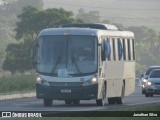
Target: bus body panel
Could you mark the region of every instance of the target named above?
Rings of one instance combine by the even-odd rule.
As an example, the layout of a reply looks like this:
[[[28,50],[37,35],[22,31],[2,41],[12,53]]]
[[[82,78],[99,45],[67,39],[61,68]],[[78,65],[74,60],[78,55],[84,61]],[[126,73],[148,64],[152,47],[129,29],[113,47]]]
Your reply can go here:
[[[125,83],[126,84],[125,87],[125,95],[127,96],[133,92],[134,92],[135,88],[135,78],[136,80],[135,73],[135,62],[133,61],[131,62],[126,62],[124,66],[125,71],[124,74],[124,78],[126,78]]]
[[[60,86],[53,85],[49,86],[38,84],[36,84],[36,94],[38,99],[42,99],[49,98],[61,100],[72,99],[86,100],[93,99],[101,99],[102,97],[102,89],[104,84],[105,84],[106,90],[106,97],[110,98],[111,97],[121,97],[122,87],[124,83],[125,87],[125,96],[129,95],[130,94],[134,91],[135,87],[135,61],[129,60],[119,60],[101,61],[101,50],[100,48],[99,50],[97,45],[98,53],[97,51],[98,61],[97,80],[97,84],[88,85],[84,86],[83,85],[79,86],[71,86],[65,85],[68,84],[73,83],[75,84],[81,82],[83,82],[78,80],[80,80],[81,79],[76,77],[66,78],[55,77],[47,75],[42,75],[39,73],[43,78],[49,82],[50,82],[55,83],[53,82],[66,83],[66,84]],[[129,38],[134,39],[134,35],[132,32],[126,31],[115,31],[101,30],[77,28],[53,28],[49,29],[46,29],[40,32],[39,37],[43,36],[52,35],[63,35],[65,36],[70,35],[68,36],[76,35],[89,36],[93,36],[97,37],[98,43],[98,44],[102,45],[103,41],[102,37],[109,38],[109,37],[116,38]],[[84,83],[88,79],[84,77]],[[95,75],[93,73],[92,77]],[[100,71],[100,67],[102,67],[101,69]]]
[[[46,86],[38,84],[36,84],[36,95],[38,99],[45,99],[50,98],[56,100],[60,100],[73,99],[86,100],[97,99],[97,91],[98,85],[96,84],[88,86],[78,86],[80,87],[74,86],[53,86],[55,87],[50,86]]]
[[[97,99],[98,89],[98,83],[97,83],[90,85],[85,85],[84,83],[93,78],[95,76],[93,75],[78,77],[70,77],[66,78],[62,77],[57,77],[42,75],[37,75],[40,76],[42,80],[43,79],[49,83],[49,85],[42,85],[37,83],[36,86],[36,94],[37,98],[41,99],[48,98],[63,100],[68,99],[79,99],[84,100],[93,99]]]
[[[124,62],[106,62],[105,75],[105,77],[107,81],[107,97],[115,97],[115,96],[119,97],[120,96],[123,80],[124,69],[123,65],[124,67]]]
[[[118,62],[106,62],[105,77],[105,78],[107,81],[107,97],[119,97],[121,96],[122,86],[123,82],[125,85],[125,96],[129,95],[130,94],[134,91],[135,85],[134,87],[135,81],[135,73],[134,71],[135,67],[135,63],[133,62],[128,62],[118,61],[120,62],[116,61]],[[129,70],[128,68],[129,65]]]

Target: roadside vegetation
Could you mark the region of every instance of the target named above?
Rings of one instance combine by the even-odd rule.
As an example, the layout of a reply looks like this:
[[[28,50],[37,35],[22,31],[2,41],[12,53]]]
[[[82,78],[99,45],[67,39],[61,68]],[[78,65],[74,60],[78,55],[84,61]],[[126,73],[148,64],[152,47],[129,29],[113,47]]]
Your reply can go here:
[[[30,52],[38,33],[43,29],[56,26],[62,25],[62,24],[79,22],[88,23],[100,23],[113,24],[122,29],[133,31],[135,35],[136,68],[136,74],[138,78],[142,73],[144,73],[148,66],[153,65],[158,65],[160,60],[160,55],[159,57],[160,50],[159,45],[160,47],[160,33],[151,28],[148,28],[144,26],[131,26],[126,28],[122,24],[118,23],[114,23],[107,19],[101,19],[100,12],[95,10],[86,12],[84,8],[79,9],[77,14],[71,11],[67,11],[62,8],[55,8],[43,9],[43,0],[29,0],[27,3],[26,0],[3,0],[0,5],[0,40],[1,44],[0,47],[0,71],[9,71],[13,73],[17,72],[24,72],[32,69],[30,58]]]
[[[84,23],[100,23],[113,24],[120,28],[127,30],[133,31],[135,35],[135,41],[136,63],[136,76],[139,77],[143,73],[144,73],[148,66],[153,65],[158,65],[160,60],[160,47],[159,49],[160,43],[160,33],[156,32],[154,29],[143,26],[137,27],[139,26],[131,26],[126,28],[121,24],[117,23],[113,23],[112,21],[105,19],[101,19],[99,11],[88,11],[86,12],[84,8],[79,9],[77,14],[71,11],[67,11],[62,8],[55,8],[43,9],[43,0],[28,0],[28,2],[25,0],[1,0],[0,9],[0,67],[0,74],[6,71],[10,71],[11,75],[9,76],[0,76],[0,93],[8,93],[30,91],[34,91],[34,81],[33,79],[35,75],[24,75],[23,73],[32,69],[33,69],[31,64],[30,55],[32,47],[39,32],[43,29],[47,28],[61,25],[67,23],[81,22]],[[22,74],[16,75],[17,72]]]
[[[91,11],[87,12],[83,9],[80,9],[76,17],[73,12],[64,10],[63,8],[43,9],[43,0],[28,0],[26,3],[26,0],[3,0],[0,5],[0,44],[0,73],[6,71],[10,71],[12,74],[2,75],[0,77],[0,95],[7,94],[18,93],[22,93],[35,91],[35,77],[36,77],[35,73],[24,74],[24,72],[32,69],[30,58],[30,51],[35,41],[34,41],[39,31],[42,29],[59,25],[66,23],[73,22],[89,22],[94,23],[101,22],[103,23],[114,24],[121,28],[133,31],[135,34],[136,45],[135,43],[136,51],[136,74],[138,77],[146,70],[148,66],[155,64],[159,64],[160,58],[159,53],[160,55],[160,33],[158,33],[154,30],[143,26],[141,27],[134,27],[124,28],[122,24],[112,23],[112,21],[106,20],[101,20],[99,11]],[[76,117],[76,114],[75,117],[54,117],[54,120],[105,120],[138,120],[136,119],[145,120],[160,120],[156,117],[82,117]],[[160,104],[152,104],[145,106],[136,106],[128,108],[122,108],[116,110],[118,111],[160,111]],[[25,120],[39,120],[40,118],[23,118]],[[41,118],[43,120],[53,120],[51,116],[50,118]],[[21,118],[13,118],[15,120],[23,119]],[[17,70],[19,73],[21,74],[17,74]],[[33,5],[31,6],[27,5]]]
[[[5,75],[0,77],[0,95],[6,94],[19,93],[31,92],[35,91],[35,74],[31,74],[32,73],[28,74],[19,74],[9,75]]]

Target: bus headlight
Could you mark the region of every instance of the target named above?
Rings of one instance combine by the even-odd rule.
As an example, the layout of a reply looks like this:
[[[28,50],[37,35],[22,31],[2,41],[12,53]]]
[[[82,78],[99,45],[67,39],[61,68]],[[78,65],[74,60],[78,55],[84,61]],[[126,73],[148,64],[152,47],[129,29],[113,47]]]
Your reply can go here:
[[[149,86],[153,84],[151,82],[147,82],[148,87]]]
[[[96,79],[95,77],[91,79],[91,83],[93,84],[97,83],[97,77]]]
[[[93,79],[89,79],[89,80],[84,82],[83,85],[84,86],[95,84],[97,83],[97,78],[95,77],[91,78]]]
[[[148,81],[145,79],[142,80],[144,83]]]
[[[41,76],[37,76],[36,81],[37,84],[46,85],[46,86],[50,86],[49,82],[48,82],[40,77]]]
[[[36,83],[41,84],[41,82],[43,79],[39,76],[37,76],[36,81]]]

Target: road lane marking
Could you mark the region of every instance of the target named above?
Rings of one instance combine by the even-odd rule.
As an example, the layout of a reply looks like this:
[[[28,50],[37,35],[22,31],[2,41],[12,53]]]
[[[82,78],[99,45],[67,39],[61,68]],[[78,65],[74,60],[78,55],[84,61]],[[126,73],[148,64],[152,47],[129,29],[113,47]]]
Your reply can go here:
[[[96,107],[94,108],[79,108],[75,110],[75,108],[73,109],[69,109],[71,110],[67,109],[67,111],[89,111],[100,110],[105,107],[97,107],[99,108]],[[58,110],[61,111],[65,111],[63,110]]]
[[[126,104],[124,105],[134,106],[132,105],[137,105],[148,104],[155,103],[159,103],[160,101],[159,99],[159,101],[155,101],[147,102],[140,103],[130,104]]]

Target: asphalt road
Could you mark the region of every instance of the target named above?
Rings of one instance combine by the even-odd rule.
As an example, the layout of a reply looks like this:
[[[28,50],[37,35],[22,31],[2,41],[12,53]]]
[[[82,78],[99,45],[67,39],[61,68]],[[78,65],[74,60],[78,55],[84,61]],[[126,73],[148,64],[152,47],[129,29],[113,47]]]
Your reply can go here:
[[[125,103],[122,105],[116,105],[118,104],[112,105],[108,105],[107,100],[106,98],[106,104],[104,107],[98,106],[96,106],[96,101],[94,100],[81,100],[79,105],[65,105],[64,101],[60,101],[56,100],[53,101],[53,105],[50,107],[44,107],[43,102],[43,100],[36,99],[35,97],[29,98],[16,99],[10,100],[0,101],[0,111],[110,111],[114,110],[113,111],[117,109],[117,107],[126,107],[143,104],[160,103],[160,96],[158,95],[153,96],[155,97],[148,97],[148,98],[141,94],[141,88],[140,86],[136,86],[135,92],[130,95],[126,97],[125,98]]]

